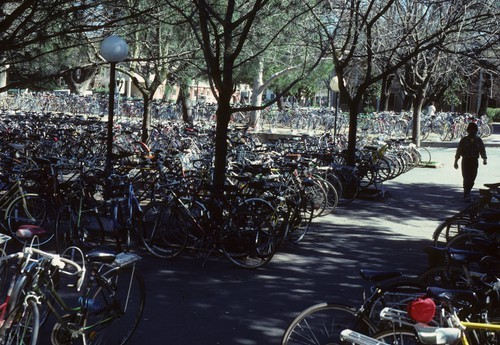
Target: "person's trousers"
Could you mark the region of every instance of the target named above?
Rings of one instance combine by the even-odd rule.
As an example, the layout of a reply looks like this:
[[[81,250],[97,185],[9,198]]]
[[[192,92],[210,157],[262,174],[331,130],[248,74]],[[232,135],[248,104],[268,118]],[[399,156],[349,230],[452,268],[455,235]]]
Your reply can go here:
[[[462,158],[461,166],[463,181],[464,197],[468,197],[474,185],[475,180],[477,176],[478,166],[478,158]]]

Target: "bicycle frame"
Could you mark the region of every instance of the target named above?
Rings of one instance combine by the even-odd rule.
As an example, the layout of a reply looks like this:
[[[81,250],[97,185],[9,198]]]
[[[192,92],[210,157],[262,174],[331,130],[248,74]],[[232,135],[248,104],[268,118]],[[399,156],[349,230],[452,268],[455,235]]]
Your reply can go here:
[[[467,335],[467,330],[480,330],[485,331],[500,332],[500,324],[492,324],[475,322],[461,321],[455,314],[454,316],[455,322],[462,331],[461,336],[461,341],[463,345],[470,345],[471,343]]]

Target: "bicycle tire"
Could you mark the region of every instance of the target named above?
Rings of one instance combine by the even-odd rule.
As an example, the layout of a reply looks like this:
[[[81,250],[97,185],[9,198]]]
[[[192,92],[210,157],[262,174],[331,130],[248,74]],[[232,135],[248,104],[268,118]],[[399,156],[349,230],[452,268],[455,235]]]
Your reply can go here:
[[[65,249],[71,246],[76,246],[85,249],[90,249],[102,245],[105,241],[105,234],[104,225],[99,215],[93,210],[85,211],[80,214],[80,219],[78,224],[78,218],[73,209],[69,206],[64,206],[60,208],[57,216],[55,233],[56,251],[59,253],[63,253]]]
[[[327,172],[324,177],[328,182],[332,184],[337,193],[338,198],[340,199],[343,193],[343,186],[341,181],[338,176],[334,173],[330,172]],[[337,204],[339,201],[340,200],[337,200]]]
[[[372,335],[372,339],[373,338],[380,341],[385,344],[394,344],[415,345],[419,345],[423,344],[419,341],[418,336],[415,331],[409,328],[396,328],[394,329],[390,329],[384,330]]]
[[[342,194],[340,195],[338,205],[346,205],[352,202],[356,198],[358,193],[360,189],[360,184],[359,177],[353,173],[349,174],[345,173],[345,175],[343,174],[341,179],[343,187],[342,190]]]
[[[325,211],[328,202],[328,198],[327,193],[321,182],[317,179],[312,180],[312,185],[308,185],[304,186],[304,197],[312,201],[312,203],[309,203],[309,208],[310,206],[314,218],[321,216]]]
[[[419,155],[420,156],[419,165],[423,167],[427,167],[430,163],[432,158],[430,151],[426,148],[422,146],[421,146],[417,148],[417,151]]]
[[[164,259],[170,259],[178,256],[186,247],[188,239],[187,221],[176,205],[159,202],[152,202],[144,208],[142,219],[142,229],[139,229],[139,234],[142,242],[147,250],[155,256]]]
[[[434,286],[443,288],[448,289],[467,289],[471,288],[471,284],[463,267],[450,265],[445,266],[437,267],[425,271],[418,276],[417,279],[420,282],[428,286]]]
[[[289,239],[292,243],[297,244],[302,241],[305,236],[309,230],[313,217],[313,206],[307,204],[313,204],[313,200],[302,199],[297,207],[293,211],[291,215],[290,220]]]
[[[339,197],[337,191],[335,187],[332,183],[325,179],[321,178],[316,178],[323,186],[327,197],[326,199],[325,206],[321,215],[327,215],[333,213],[333,212],[336,208],[338,204]]]
[[[55,240],[56,252],[60,254],[64,252],[65,249],[72,245],[76,245],[80,244],[74,238],[74,233],[76,230],[76,216],[72,210],[70,206],[64,205],[66,206],[62,206],[58,212],[56,219]]]
[[[386,329],[386,325],[380,318],[380,313],[385,307],[389,307],[398,309],[405,310],[408,303],[425,294],[428,285],[426,285],[416,279],[407,279],[405,280],[398,280],[377,287],[375,288],[380,289],[381,293],[377,295],[378,297],[373,299],[369,305],[367,312],[368,317],[373,324],[377,326],[378,330]]]
[[[340,333],[345,329],[349,329],[366,334],[375,333],[375,327],[371,324],[369,320],[358,315],[356,309],[346,305],[331,303],[321,303],[312,306],[301,312],[287,327],[282,337],[281,345],[312,345],[335,344],[342,344],[340,337]]]
[[[89,345],[93,344],[106,345],[125,344],[133,335],[140,322],[144,308],[146,296],[146,292],[143,277],[137,271],[135,265],[130,265],[103,274],[102,279],[98,279],[100,282],[94,293],[90,293],[92,303],[94,307],[89,307],[89,310],[83,322],[83,326],[86,331],[82,335],[85,339],[85,343]]]
[[[45,229],[45,234],[37,236],[39,245],[43,245],[51,241],[54,237],[56,212],[53,207],[47,200],[36,194],[27,194],[18,197],[11,203],[5,213],[5,219],[7,223],[7,226],[13,238],[24,245],[32,239],[30,238],[18,237],[16,232],[21,225],[35,225]]]
[[[0,328],[0,341],[2,345],[17,345],[21,344],[30,345],[36,345],[38,340],[38,336],[40,324],[38,305],[34,300],[30,298],[24,303],[19,303],[11,310]]]
[[[460,233],[453,237],[449,240],[446,246],[447,249],[453,249],[473,251],[478,252],[482,252],[484,256],[489,255],[495,256],[497,254],[496,250],[496,246],[488,248],[488,244],[493,242],[493,240],[489,239],[486,234],[484,234],[479,231],[475,231],[471,229],[471,231],[464,232]]]
[[[224,223],[219,233],[219,245],[223,254],[229,262],[239,267],[252,269],[261,267],[267,264],[273,257],[277,249],[277,238],[273,224],[272,219],[274,208],[267,202],[261,199],[253,198],[245,201],[238,205],[231,215]]]
[[[34,276],[40,273],[37,271],[38,265],[37,263],[33,263],[28,265],[24,274],[18,277],[14,285],[9,302],[7,311],[11,312],[17,305],[21,304],[25,301],[28,294],[32,289],[32,284],[34,280]],[[51,312],[50,308],[47,307],[47,303],[38,304],[39,321],[39,325],[43,325],[47,320]],[[50,271],[50,287],[56,290],[59,289],[60,283],[60,275],[58,270]],[[45,302],[49,301],[53,306],[55,301],[54,296],[47,292],[47,287],[37,282],[39,291],[40,292],[45,295]]]
[[[7,285],[8,276],[9,272],[9,265],[7,261],[6,260],[2,260],[1,262],[0,260],[0,292],[6,291],[4,289]],[[7,254],[4,250],[0,248],[0,258],[4,257]]]
[[[433,234],[434,247],[445,247],[449,240],[463,231],[463,228],[473,223],[469,216],[464,215],[463,217],[454,217],[445,220],[438,225],[435,230]]]

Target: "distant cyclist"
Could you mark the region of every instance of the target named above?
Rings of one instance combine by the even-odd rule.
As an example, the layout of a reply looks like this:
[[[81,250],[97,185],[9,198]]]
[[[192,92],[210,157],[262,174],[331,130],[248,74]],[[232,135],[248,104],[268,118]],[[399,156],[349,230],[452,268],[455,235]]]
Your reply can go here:
[[[475,123],[469,123],[467,130],[468,135],[461,139],[458,145],[455,157],[454,168],[458,170],[458,160],[462,158],[461,166],[463,179],[464,199],[468,201],[470,198],[470,194],[476,178],[478,169],[478,160],[480,155],[483,160],[483,164],[487,165],[487,158],[484,144],[481,138],[477,137],[478,127]]]

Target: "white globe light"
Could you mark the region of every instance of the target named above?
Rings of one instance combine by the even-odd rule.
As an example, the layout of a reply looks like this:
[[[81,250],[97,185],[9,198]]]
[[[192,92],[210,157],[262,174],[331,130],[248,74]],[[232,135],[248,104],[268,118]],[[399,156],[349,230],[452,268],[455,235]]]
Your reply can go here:
[[[339,77],[335,76],[331,79],[330,84],[330,88],[335,92],[339,92],[339,89],[338,78]]]
[[[106,38],[101,42],[100,47],[100,53],[104,58],[108,62],[113,63],[117,63],[123,61],[127,57],[128,51],[128,46],[126,42],[120,37],[116,35],[111,35]]]

